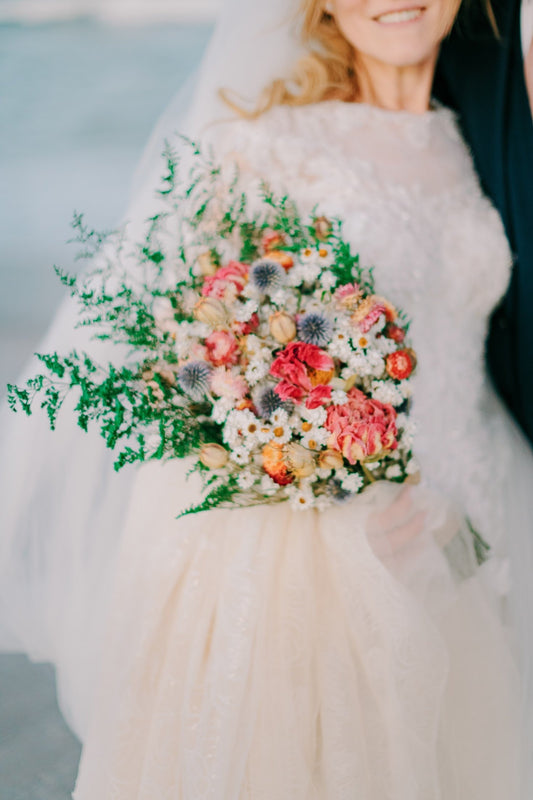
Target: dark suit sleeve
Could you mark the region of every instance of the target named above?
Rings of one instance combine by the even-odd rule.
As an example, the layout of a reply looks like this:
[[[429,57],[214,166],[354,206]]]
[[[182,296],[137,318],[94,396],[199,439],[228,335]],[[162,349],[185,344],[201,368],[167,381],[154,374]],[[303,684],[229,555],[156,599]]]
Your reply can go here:
[[[443,46],[436,77],[434,91],[439,100],[457,110],[464,136],[471,149],[482,186],[501,214],[515,259],[512,279],[508,294],[494,314],[488,344],[488,360],[490,369],[498,390],[533,443],[533,337],[530,333],[530,311],[533,307],[533,125],[524,77],[520,30],[520,0],[493,0],[500,36],[495,36],[486,16],[479,8],[468,19],[463,17]]]

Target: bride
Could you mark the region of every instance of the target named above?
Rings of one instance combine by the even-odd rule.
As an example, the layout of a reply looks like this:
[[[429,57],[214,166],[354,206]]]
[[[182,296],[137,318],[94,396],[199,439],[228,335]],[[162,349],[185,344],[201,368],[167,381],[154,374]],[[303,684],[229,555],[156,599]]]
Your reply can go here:
[[[463,10],[459,0],[424,0],[423,6],[394,0],[303,0],[294,11],[287,0],[234,0],[228,4],[195,88],[190,113],[181,115],[183,95],[165,119],[146,158],[131,216],[139,221],[153,210],[152,188],[157,172],[151,155],[175,126],[197,136],[247,192],[265,178],[275,191],[289,191],[303,213],[314,210],[346,220],[345,232],[365,265],[374,265],[377,290],[403,307],[413,321],[411,332],[419,361],[413,389],[416,452],[421,468],[422,483],[402,488],[382,481],[351,501],[324,512],[294,512],[286,505],[214,511],[175,521],[179,508],[189,506],[199,487],[185,481],[186,468],[180,463],[144,465],[135,475],[113,478],[101,443],[77,439],[67,424],[50,440],[32,421],[11,425],[5,439],[0,597],[6,642],[56,663],[61,707],[84,742],[75,800],[341,800],[527,800],[533,787],[530,772],[531,674],[528,614],[532,613],[533,458],[489,385],[483,364],[488,318],[509,284],[511,257],[500,220],[480,188],[454,115],[430,100],[439,45]],[[467,518],[491,545],[491,558],[479,568]],[[72,310],[67,304],[51,336],[51,343],[70,329]]]

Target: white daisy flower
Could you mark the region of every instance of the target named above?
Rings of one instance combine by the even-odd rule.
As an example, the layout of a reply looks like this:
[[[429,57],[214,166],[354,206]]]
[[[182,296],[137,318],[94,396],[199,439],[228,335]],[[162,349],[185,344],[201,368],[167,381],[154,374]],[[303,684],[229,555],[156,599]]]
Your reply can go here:
[[[240,446],[233,449],[230,454],[230,460],[231,460],[238,465],[244,466],[250,463],[251,455],[249,449],[243,446]]]
[[[303,432],[301,443],[311,450],[315,451],[326,445],[331,433],[324,428],[321,428],[313,425],[310,430]]]
[[[243,446],[245,441],[253,440],[259,428],[260,423],[256,416],[248,409],[242,410],[234,410],[229,413],[224,428],[223,439],[231,447]]]
[[[281,444],[286,444],[292,439],[293,433],[291,426],[287,423],[283,424],[279,423],[277,424],[273,424],[271,429],[272,433],[271,441]]]
[[[325,266],[330,267],[335,263],[335,259],[334,255],[333,250],[329,245],[322,244],[318,250],[317,253],[318,260],[323,269]]]
[[[310,485],[302,481],[299,485],[293,485],[289,487],[287,491],[289,496],[291,507],[295,510],[299,510],[304,511],[313,508],[315,504],[315,499],[314,494]]]
[[[274,437],[272,426],[268,424],[263,424],[259,427],[257,435],[257,439],[260,444],[268,444]]]
[[[306,264],[316,262],[318,255],[316,248],[307,248],[301,251],[300,250],[299,258],[302,264]]]
[[[270,422],[274,425],[290,425],[290,418],[288,413],[284,408],[279,408],[272,413],[270,417]]]

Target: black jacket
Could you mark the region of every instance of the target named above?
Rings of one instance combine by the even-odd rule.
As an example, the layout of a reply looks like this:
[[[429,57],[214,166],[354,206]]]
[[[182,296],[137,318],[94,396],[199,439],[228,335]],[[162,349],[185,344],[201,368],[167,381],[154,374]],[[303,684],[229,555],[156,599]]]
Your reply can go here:
[[[520,29],[520,0],[492,0],[500,32],[500,39],[495,38],[485,15],[479,10],[468,19],[460,20],[449,39],[444,43],[436,77],[435,93],[438,98],[458,111],[464,135],[472,150],[476,167],[484,188],[502,215],[515,260],[511,286],[504,301],[493,317],[488,345],[489,366],[497,387],[529,438],[533,443],[533,121],[525,84]]]

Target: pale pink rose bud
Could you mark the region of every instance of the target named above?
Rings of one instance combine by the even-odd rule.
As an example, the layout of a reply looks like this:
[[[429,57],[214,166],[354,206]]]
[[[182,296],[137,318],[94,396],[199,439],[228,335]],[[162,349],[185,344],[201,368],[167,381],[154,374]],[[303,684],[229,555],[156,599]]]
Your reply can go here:
[[[198,261],[198,265],[200,273],[205,276],[212,276],[217,272],[218,266],[213,260],[210,252],[204,252],[199,256]]]
[[[194,316],[199,321],[207,324],[214,328],[222,327],[226,322],[226,311],[222,302],[212,297],[202,297],[196,304],[194,308]]]
[[[218,469],[222,468],[227,464],[229,457],[228,451],[220,445],[213,443],[209,443],[203,445],[200,451],[199,459],[204,466],[210,469]]]
[[[344,465],[344,459],[341,453],[337,451],[328,449],[320,454],[318,460],[320,468],[333,470],[342,469]]]
[[[312,453],[302,446],[296,443],[292,443],[284,447],[283,454],[291,474],[298,478],[303,478],[311,476],[315,471],[315,461]]]
[[[291,316],[284,312],[279,311],[272,315],[269,320],[270,333],[276,341],[282,344],[286,344],[291,341],[296,337],[297,329],[295,321]]]

